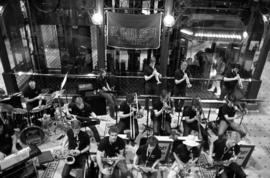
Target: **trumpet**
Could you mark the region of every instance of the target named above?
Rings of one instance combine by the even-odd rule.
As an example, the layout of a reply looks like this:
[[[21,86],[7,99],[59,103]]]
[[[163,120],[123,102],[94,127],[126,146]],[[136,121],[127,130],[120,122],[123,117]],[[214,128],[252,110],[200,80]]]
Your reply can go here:
[[[192,85],[191,84],[188,76],[187,73],[184,73],[184,74],[186,77],[186,83],[188,88],[192,87]]]
[[[238,84],[241,90],[242,88],[243,90],[243,82],[240,76],[238,75],[240,74],[237,74],[238,78]]]

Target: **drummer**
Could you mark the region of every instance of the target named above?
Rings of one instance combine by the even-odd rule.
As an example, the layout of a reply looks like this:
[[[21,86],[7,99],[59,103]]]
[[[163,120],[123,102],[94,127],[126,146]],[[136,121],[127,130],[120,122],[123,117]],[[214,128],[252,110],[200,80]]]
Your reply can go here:
[[[78,116],[85,117],[89,117],[95,118],[97,117],[95,113],[93,112],[91,107],[88,103],[84,102],[82,97],[78,95],[77,95],[72,98],[72,102],[69,104],[68,108],[68,116],[69,118],[71,114]],[[100,137],[96,127],[93,125],[89,125],[88,127],[92,130],[95,140],[98,142],[100,141]],[[90,121],[90,118],[89,119]]]
[[[5,159],[3,158],[9,155],[9,154],[17,152],[16,144],[17,140],[13,130],[9,128],[0,120],[0,153],[0,160]]]
[[[24,99],[26,103],[26,109],[29,111],[36,107],[40,107],[42,103],[44,98],[40,95],[41,93],[40,87],[39,89],[36,85],[35,79],[31,78],[30,79],[27,86],[23,92]]]

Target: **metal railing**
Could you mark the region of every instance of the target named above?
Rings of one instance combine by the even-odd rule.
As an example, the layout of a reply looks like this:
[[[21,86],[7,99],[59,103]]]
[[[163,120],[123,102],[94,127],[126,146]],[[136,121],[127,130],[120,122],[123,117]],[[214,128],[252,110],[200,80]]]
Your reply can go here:
[[[136,92],[140,95],[144,95],[144,87],[145,81],[143,76],[129,76],[109,75],[108,80],[110,85],[115,87],[119,96],[123,96],[128,93]],[[36,81],[38,86],[43,89],[48,89],[52,91],[60,90],[60,86],[65,74],[49,74],[27,73],[17,73],[15,74],[10,74],[16,76],[16,78],[25,78],[24,75],[26,75],[34,77]],[[198,96],[203,99],[217,99],[213,92],[209,92],[207,88],[210,88],[213,81],[222,81],[221,79],[217,80],[217,79],[193,78],[189,78],[192,84],[192,88],[187,88],[187,97],[193,97]],[[86,84],[91,83],[96,89],[97,83],[97,79],[98,75],[94,74],[87,74],[81,75],[69,74],[65,87],[66,93],[73,94],[77,93],[78,85],[82,84]],[[161,89],[165,88],[170,91],[173,91],[174,83],[174,77],[162,77],[162,84],[158,86]],[[243,81],[243,87],[242,92],[244,96],[246,95],[249,83],[253,80],[248,79]],[[27,81],[19,86],[18,86],[20,90],[23,90]]]

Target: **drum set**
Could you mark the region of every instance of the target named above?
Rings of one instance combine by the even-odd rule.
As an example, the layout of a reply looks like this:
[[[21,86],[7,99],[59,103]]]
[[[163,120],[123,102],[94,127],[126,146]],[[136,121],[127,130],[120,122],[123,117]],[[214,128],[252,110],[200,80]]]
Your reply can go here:
[[[51,94],[46,96],[46,105],[42,105],[33,109],[29,111],[23,108],[13,108],[12,104],[2,103],[2,101],[6,101],[6,99],[0,99],[0,119],[4,124],[13,129],[17,133],[19,133],[19,137],[21,142],[26,145],[34,144],[38,145],[43,143],[45,140],[45,134],[42,128],[46,129],[50,123],[53,123],[57,120],[54,118],[60,118],[55,116],[56,107],[61,107],[60,102],[60,97],[63,93],[63,90],[60,91],[56,91]]]

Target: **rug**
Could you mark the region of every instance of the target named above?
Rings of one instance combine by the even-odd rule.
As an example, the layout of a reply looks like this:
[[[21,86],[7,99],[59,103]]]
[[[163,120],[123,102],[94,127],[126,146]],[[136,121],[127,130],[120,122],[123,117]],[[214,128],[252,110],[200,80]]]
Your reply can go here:
[[[215,169],[211,169],[205,168],[207,167],[205,166],[209,164],[207,158],[205,154],[201,154],[198,160],[199,171],[200,178],[215,178],[216,169],[215,171]]]

